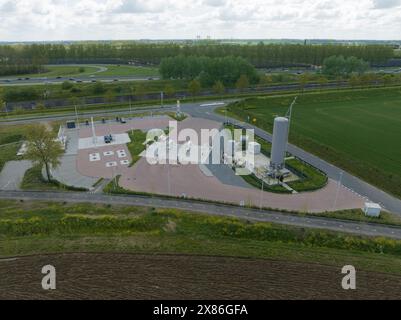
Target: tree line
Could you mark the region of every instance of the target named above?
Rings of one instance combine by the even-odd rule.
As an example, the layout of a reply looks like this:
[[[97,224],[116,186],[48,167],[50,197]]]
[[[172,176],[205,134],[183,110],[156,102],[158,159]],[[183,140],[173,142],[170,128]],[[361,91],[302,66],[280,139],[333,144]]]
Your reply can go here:
[[[19,61],[28,61],[33,64],[60,63],[114,63],[118,61],[125,63],[131,62],[141,64],[158,64],[165,58],[180,56],[202,56],[212,58],[220,58],[229,56],[242,57],[258,68],[262,68],[282,66],[311,65],[322,65],[324,60],[331,56],[355,57],[373,64],[382,64],[395,56],[392,46],[380,45],[352,45],[330,44],[318,45],[304,44],[265,44],[261,42],[257,45],[248,45],[209,43],[200,45],[192,44],[179,45],[174,43],[168,44],[149,44],[136,42],[128,43],[98,43],[49,44],[5,45],[0,45],[0,61],[8,60]]]
[[[2,63],[0,61],[0,77],[3,76],[15,75],[34,74],[40,73],[45,71],[45,68],[41,65],[34,64],[28,63],[19,63],[21,64],[13,63],[14,64]]]
[[[230,56],[222,58],[212,58],[204,56],[188,56],[180,55],[175,57],[166,58],[161,61],[160,68],[160,73],[164,79],[183,79],[187,80],[198,79],[203,86],[211,86],[215,84],[219,81],[223,84],[227,86],[233,85],[242,75],[246,76],[251,83],[257,83],[259,80],[259,76],[255,68],[246,60],[240,57],[236,57]]]

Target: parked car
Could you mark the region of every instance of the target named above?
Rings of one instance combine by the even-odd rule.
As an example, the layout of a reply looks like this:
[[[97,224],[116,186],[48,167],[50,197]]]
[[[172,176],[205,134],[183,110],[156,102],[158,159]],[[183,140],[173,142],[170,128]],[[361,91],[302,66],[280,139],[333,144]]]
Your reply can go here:
[[[104,136],[104,141],[106,144],[110,144],[113,140],[113,139],[112,135],[106,135],[108,136]]]

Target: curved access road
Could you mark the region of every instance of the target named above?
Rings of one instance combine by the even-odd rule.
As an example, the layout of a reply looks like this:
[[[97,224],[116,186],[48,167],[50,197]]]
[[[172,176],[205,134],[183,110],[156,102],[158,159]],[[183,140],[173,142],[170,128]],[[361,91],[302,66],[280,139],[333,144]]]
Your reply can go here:
[[[203,202],[194,200],[170,199],[160,197],[133,196],[135,195],[123,196],[69,192],[50,192],[0,191],[0,199],[9,199],[29,201],[55,201],[75,203],[96,203],[132,206],[138,206],[179,209],[193,212],[206,213],[212,215],[233,217],[252,221],[267,222],[306,228],[321,229],[364,236],[375,237],[386,237],[396,239],[401,239],[401,228],[384,225],[358,222],[349,221],[329,218],[308,216],[301,216],[294,214],[282,213],[275,211],[253,209],[249,208]]]

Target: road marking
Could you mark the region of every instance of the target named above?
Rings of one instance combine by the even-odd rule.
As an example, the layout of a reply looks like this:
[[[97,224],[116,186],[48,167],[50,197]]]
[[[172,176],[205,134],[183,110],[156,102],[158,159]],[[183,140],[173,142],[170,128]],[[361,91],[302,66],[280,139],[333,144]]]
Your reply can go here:
[[[10,185],[12,181],[10,181],[12,180],[8,181],[8,183],[2,187],[0,189],[5,189]]]

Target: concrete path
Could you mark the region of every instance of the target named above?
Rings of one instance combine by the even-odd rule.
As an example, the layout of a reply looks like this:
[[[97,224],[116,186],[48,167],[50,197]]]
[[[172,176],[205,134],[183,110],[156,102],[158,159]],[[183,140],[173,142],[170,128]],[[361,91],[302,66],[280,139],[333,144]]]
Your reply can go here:
[[[56,170],[52,170],[52,175],[54,179],[68,186],[90,190],[92,189],[94,184],[100,179],[93,177],[88,177],[83,175],[77,171],[77,159],[75,155],[65,155],[61,160],[61,164]]]
[[[77,169],[77,159],[78,149],[79,131],[77,130],[66,130],[67,140],[66,151],[64,155],[61,159],[61,163],[59,167],[52,171],[53,178],[58,181],[68,186],[90,190],[92,189],[94,184],[98,181],[98,178],[90,177],[81,174]],[[45,172],[42,173],[45,175]]]
[[[27,170],[33,167],[32,161],[23,160],[21,161],[11,161],[7,162],[0,174],[0,190],[20,190],[20,185]]]
[[[216,177],[222,184],[240,187],[254,189],[256,189],[250,185],[241,177],[236,175],[234,171],[230,166],[223,164],[219,165],[207,165],[206,167],[209,169],[212,174],[212,176]]]

